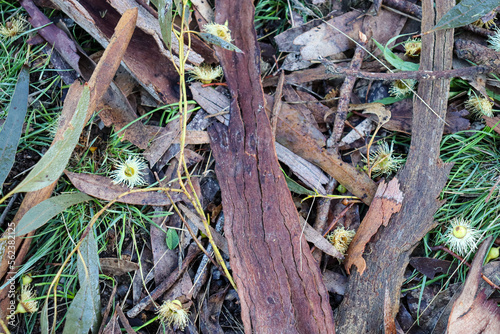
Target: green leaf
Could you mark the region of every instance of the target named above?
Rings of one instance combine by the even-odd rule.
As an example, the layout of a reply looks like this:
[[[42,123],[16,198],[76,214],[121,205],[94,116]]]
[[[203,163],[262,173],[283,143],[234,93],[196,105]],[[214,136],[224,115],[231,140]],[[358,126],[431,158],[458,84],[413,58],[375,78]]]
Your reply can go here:
[[[8,110],[8,115],[1,132],[0,133],[0,186],[3,184],[13,166],[18,145],[22,132],[22,130],[28,105],[29,85],[29,68],[25,64],[21,69],[12,99],[11,103]]]
[[[22,217],[15,230],[15,236],[18,237],[33,231],[43,225],[52,218],[58,214],[64,211],[69,207],[76,204],[90,200],[92,197],[89,196],[83,193],[73,193],[69,194],[65,194],[50,198],[44,201],[32,208]]]
[[[88,86],[85,85],[74,115],[67,129],[62,136],[64,138],[53,144],[28,175],[11,193],[35,191],[43,188],[51,184],[59,178],[67,164],[74,149],[79,139],[82,130],[85,124],[85,120],[90,99],[90,92]]]
[[[48,334],[49,332],[48,327],[49,329],[48,316],[48,306],[47,299],[45,299],[44,305],[42,309],[40,319],[41,333],[44,334]]]
[[[80,247],[80,254],[82,255],[77,257],[77,265],[80,285],[80,289],[73,300],[66,314],[66,321],[63,334],[88,334],[90,328],[94,334],[97,332],[98,318],[100,314],[99,279],[99,260],[97,250],[97,244],[94,238],[92,230],[86,238],[85,238]]]
[[[419,68],[419,64],[404,61],[391,51],[388,47],[389,44],[394,40],[400,36],[397,36],[388,41],[388,42],[385,47],[383,46],[374,39],[373,40],[374,42],[377,46],[383,53],[386,60],[394,67],[402,71],[417,71]]]
[[[496,0],[462,0],[445,14],[431,31],[461,27],[474,22],[496,8],[500,5],[500,1]]]
[[[286,182],[290,191],[296,193],[296,194],[307,195],[315,195],[316,193],[302,186],[292,179],[285,174],[284,174]]]
[[[161,32],[162,37],[164,42],[168,49],[171,49],[172,29],[172,0],[158,0],[158,18],[160,26]]]
[[[171,250],[175,249],[178,246],[179,242],[179,238],[176,230],[171,228],[170,227],[167,231],[166,243],[168,248]]]
[[[219,37],[212,34],[200,32],[201,33],[198,33],[203,39],[209,43],[214,44],[228,50],[233,51],[240,53],[243,53],[240,49],[231,43],[230,43]]]

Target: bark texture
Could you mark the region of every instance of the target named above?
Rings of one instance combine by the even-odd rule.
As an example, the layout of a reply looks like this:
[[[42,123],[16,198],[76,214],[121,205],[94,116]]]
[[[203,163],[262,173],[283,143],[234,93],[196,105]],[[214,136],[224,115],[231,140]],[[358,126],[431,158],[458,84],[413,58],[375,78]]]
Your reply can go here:
[[[402,210],[394,216],[386,228],[382,228],[368,245],[365,256],[367,267],[362,277],[357,270],[350,276],[344,300],[339,310],[337,326],[338,333],[378,333],[384,330],[384,313],[393,320],[398,310],[401,286],[405,269],[409,261],[409,256],[421,238],[434,226],[433,215],[441,204],[437,199],[447,180],[451,165],[442,163],[439,157],[440,142],[443,131],[443,122],[420,100],[414,97],[414,110],[411,146],[406,165],[398,175],[404,195]],[[426,35],[422,37],[423,47],[420,66],[422,70],[447,70],[451,68],[453,41],[453,30],[449,29]],[[419,84],[418,95],[444,120],[448,100],[449,78],[439,80],[422,80]],[[423,12],[422,31],[429,31],[444,13],[448,11],[455,3],[451,0],[440,1],[423,0]]]
[[[224,70],[231,96],[229,129],[220,123],[210,126],[211,145],[216,161],[216,172],[221,186],[224,211],[226,219],[225,232],[228,242],[231,266],[241,300],[242,318],[246,333],[335,333],[335,328],[327,291],[324,285],[319,269],[301,232],[298,215],[277,160],[270,123],[265,111],[265,102],[259,73],[260,53],[253,24],[254,10],[252,0],[231,1],[227,0],[218,0],[216,4],[216,23],[227,23],[232,32],[233,43],[245,53],[237,53],[217,48],[217,54]]]

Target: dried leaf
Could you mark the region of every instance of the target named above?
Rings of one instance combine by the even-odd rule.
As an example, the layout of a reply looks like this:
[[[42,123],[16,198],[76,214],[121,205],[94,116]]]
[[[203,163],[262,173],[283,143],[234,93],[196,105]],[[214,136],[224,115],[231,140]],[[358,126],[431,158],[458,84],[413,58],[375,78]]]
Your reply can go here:
[[[38,8],[31,0],[22,0],[21,4],[29,14],[31,18],[30,23],[35,27],[43,27],[36,32],[54,47],[68,64],[80,74],[78,63],[80,58],[78,54],[76,45],[72,39],[63,31],[53,24]]]
[[[486,14],[499,6],[500,2],[497,0],[462,0],[452,8],[443,16],[432,30],[427,33],[443,29],[448,29],[460,27],[472,23],[481,18]]]
[[[366,263],[362,256],[366,245],[382,224],[386,227],[392,215],[400,210],[402,205],[403,195],[399,188],[399,182],[397,178],[393,178],[388,184],[383,179],[380,183],[369,209],[349,247],[347,254],[345,265],[346,271],[350,274],[350,267],[354,264],[357,268],[361,276],[366,268]]]
[[[82,255],[77,257],[78,271],[80,288],[72,302],[66,314],[66,321],[63,334],[88,334],[90,328],[94,334],[96,333],[100,311],[99,282],[99,259],[97,251],[97,244],[91,231],[81,244],[79,252]]]
[[[102,272],[108,275],[118,276],[134,271],[138,270],[140,268],[138,264],[134,262],[127,260],[116,258],[100,258],[99,261]]]
[[[433,279],[437,273],[446,273],[453,272],[456,267],[454,265],[450,271],[450,268],[453,262],[444,260],[432,258],[420,257],[412,257],[409,262],[411,266],[428,277],[428,278]]]
[[[109,178],[97,175],[73,173],[65,171],[65,173],[76,188],[88,195],[108,201],[116,199],[120,195],[130,190],[130,189],[123,185],[113,184],[113,181]],[[170,201],[167,195],[161,192],[146,192],[142,193],[132,193],[119,199],[118,201],[124,203],[138,205],[145,205],[162,206],[171,205]],[[184,199],[184,196],[176,192],[172,192],[171,195],[172,199],[176,202]]]
[[[73,193],[69,194],[64,194],[54,197],[52,197],[42,202],[29,210],[22,218],[16,227],[15,234],[17,236],[21,236],[35,230],[46,223],[49,220],[58,214],[64,211],[70,206],[90,200],[91,197],[82,193]]]
[[[209,33],[206,33],[200,32],[199,35],[201,37],[206,41],[209,43],[216,45],[228,50],[233,51],[240,53],[242,53],[242,51],[237,47],[231,43],[230,43],[219,37]]]
[[[22,133],[22,129],[28,105],[29,85],[29,66],[23,65],[21,69],[11,102],[7,112],[8,113],[7,118],[0,133],[0,186],[3,184],[14,164],[18,144]]]
[[[39,190],[51,184],[59,178],[67,164],[75,146],[78,142],[82,130],[85,124],[85,120],[90,101],[90,93],[88,85],[85,84],[77,107],[75,113],[62,137],[62,139],[54,143],[35,166],[25,179],[9,194]],[[72,86],[81,84],[79,82],[75,82]]]
[[[479,289],[484,258],[492,241],[492,237],[489,237],[483,242],[474,259],[462,292],[454,304],[448,322],[447,333],[462,334],[473,334],[477,333],[488,334],[498,333],[500,328],[500,310],[494,300],[488,300],[484,289]]]
[[[387,108],[381,103],[368,103],[364,104],[352,105],[349,106],[349,110],[364,110],[362,114],[373,114],[377,116],[378,120],[379,126],[381,126],[388,122],[391,118],[391,111]]]
[[[121,328],[119,323],[118,321],[117,314],[116,311],[113,315],[113,316],[104,329],[102,333],[105,334],[121,334]]]
[[[500,117],[491,117],[483,116],[486,122],[486,125],[491,128],[496,132],[499,134],[500,134]]]

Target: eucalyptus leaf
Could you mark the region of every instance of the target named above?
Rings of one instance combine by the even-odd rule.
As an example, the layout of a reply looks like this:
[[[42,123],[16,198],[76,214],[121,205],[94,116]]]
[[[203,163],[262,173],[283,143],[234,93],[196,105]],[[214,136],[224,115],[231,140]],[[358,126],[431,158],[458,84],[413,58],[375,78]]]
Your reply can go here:
[[[48,305],[47,300],[46,298],[43,307],[41,311],[40,321],[41,333],[44,334],[48,334],[49,332],[48,327],[49,329],[48,316]]]
[[[500,0],[462,0],[445,14],[431,31],[436,31],[438,30],[455,28],[467,25],[476,21],[491,11],[500,6]]]
[[[28,105],[29,85],[29,68],[25,64],[21,69],[15,89],[8,111],[7,118],[0,133],[0,187],[4,183],[15,161],[15,157],[19,141],[22,134],[22,130]]]
[[[178,246],[179,242],[179,238],[176,230],[171,228],[170,227],[167,231],[166,236],[166,241],[167,247],[171,250],[175,249]]]
[[[171,49],[172,41],[172,0],[158,0],[158,18],[160,26],[161,34],[164,42],[168,49]]]
[[[78,142],[82,130],[85,124],[85,120],[90,100],[90,92],[88,86],[85,85],[74,115],[69,124],[66,131],[63,134],[63,138],[52,145],[28,175],[11,193],[35,191],[43,188],[51,184],[59,178],[67,164],[74,149]]]
[[[292,179],[285,174],[284,174],[287,185],[290,191],[295,193],[298,194],[304,195],[308,195],[312,196],[316,194],[315,192],[308,189],[302,186]]]
[[[206,33],[200,32],[199,35],[201,37],[206,41],[209,43],[216,45],[228,50],[237,52],[242,53],[243,53],[240,49],[231,43],[230,43],[219,37],[209,33]]]
[[[419,64],[404,61],[390,50],[387,45],[389,45],[394,38],[393,38],[384,46],[379,43],[375,40],[373,40],[374,42],[377,46],[383,53],[386,60],[394,67],[402,71],[417,71],[419,68]]]
[[[69,207],[76,204],[90,200],[92,197],[89,196],[83,193],[73,193],[69,194],[64,194],[47,199],[29,210],[22,218],[16,227],[15,232],[15,236],[18,237],[33,231],[43,225],[52,218],[58,214],[64,211]]]
[[[77,257],[77,266],[79,278],[80,288],[72,302],[66,314],[66,321],[63,334],[88,334],[89,330],[96,334],[100,311],[99,282],[99,260],[97,246],[92,230],[82,243],[79,250],[81,255]]]

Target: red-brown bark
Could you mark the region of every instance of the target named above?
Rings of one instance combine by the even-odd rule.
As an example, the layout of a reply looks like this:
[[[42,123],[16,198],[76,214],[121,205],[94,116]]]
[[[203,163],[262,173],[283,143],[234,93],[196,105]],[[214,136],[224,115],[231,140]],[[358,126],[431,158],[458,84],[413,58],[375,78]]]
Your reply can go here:
[[[232,98],[230,109],[231,120],[228,128],[220,124],[214,124],[209,130],[211,145],[216,161],[216,172],[221,186],[224,211],[226,218],[225,232],[228,240],[231,267],[237,285],[242,307],[242,319],[247,333],[335,333],[333,317],[327,292],[318,267],[301,232],[298,215],[277,160],[270,123],[265,111],[265,102],[259,74],[260,55],[253,25],[254,9],[252,0],[231,1],[219,0],[216,4],[216,21],[220,23],[228,22],[234,42],[244,53],[236,53],[217,48],[217,54],[224,71]]]

